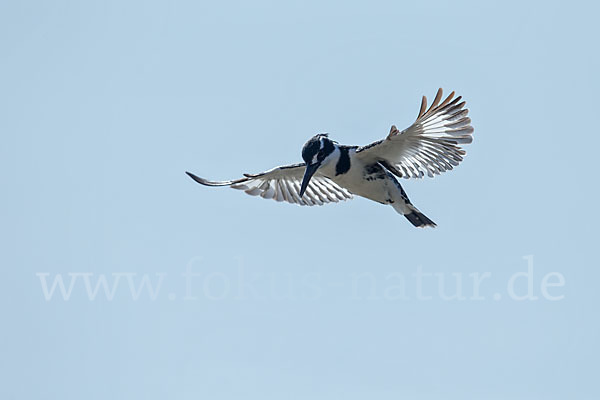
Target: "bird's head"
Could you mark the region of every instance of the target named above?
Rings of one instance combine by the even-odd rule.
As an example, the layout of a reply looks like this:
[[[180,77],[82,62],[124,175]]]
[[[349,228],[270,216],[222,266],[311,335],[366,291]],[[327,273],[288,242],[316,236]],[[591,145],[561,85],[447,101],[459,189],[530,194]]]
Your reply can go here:
[[[321,166],[330,162],[333,158],[332,156],[336,148],[336,143],[328,138],[328,134],[317,134],[307,141],[303,147],[302,152],[302,157],[307,165],[301,186],[300,197],[302,197],[309,183],[311,178]]]

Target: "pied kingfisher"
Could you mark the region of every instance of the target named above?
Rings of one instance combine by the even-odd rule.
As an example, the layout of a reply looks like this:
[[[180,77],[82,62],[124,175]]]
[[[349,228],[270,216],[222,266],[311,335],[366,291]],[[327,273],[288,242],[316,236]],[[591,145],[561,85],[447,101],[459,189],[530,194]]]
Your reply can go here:
[[[409,178],[421,178],[426,174],[430,177],[451,169],[462,161],[465,151],[457,145],[471,143],[473,130],[465,103],[460,96],[453,100],[454,92],[441,102],[443,89],[439,89],[431,106],[427,109],[427,100],[424,95],[416,122],[401,132],[393,124],[386,138],[365,146],[350,146],[342,145],[330,139],[327,134],[317,134],[307,141],[302,150],[303,163],[277,167],[259,174],[244,174],[244,178],[228,181],[209,181],[186,171],[190,177],[200,184],[208,186],[229,186],[255,196],[259,195],[263,198],[310,206],[350,199],[356,195],[384,204],[389,204],[399,213],[403,215],[416,227],[437,226],[434,222],[418,210],[410,201],[396,177]]]

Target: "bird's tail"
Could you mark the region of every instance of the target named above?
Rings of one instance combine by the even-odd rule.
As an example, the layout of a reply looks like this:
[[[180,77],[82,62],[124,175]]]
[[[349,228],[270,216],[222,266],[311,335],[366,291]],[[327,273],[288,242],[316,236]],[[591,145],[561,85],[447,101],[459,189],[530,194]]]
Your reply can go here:
[[[424,228],[425,227],[436,227],[437,225],[430,219],[421,212],[413,205],[410,203],[405,203],[401,205],[397,203],[394,203],[393,206],[397,204],[399,205],[395,207],[396,211],[402,214],[416,227]]]
[[[430,219],[418,210],[415,208],[411,213],[403,215],[416,227],[436,227],[437,225]]]

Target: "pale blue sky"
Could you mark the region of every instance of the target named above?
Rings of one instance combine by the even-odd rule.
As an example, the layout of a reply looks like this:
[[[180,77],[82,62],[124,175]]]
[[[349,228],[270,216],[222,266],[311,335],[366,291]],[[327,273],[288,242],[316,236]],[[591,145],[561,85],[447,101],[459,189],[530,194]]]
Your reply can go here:
[[[0,93],[1,264],[0,398],[129,399],[594,399],[600,397],[596,379],[600,355],[598,314],[600,273],[596,254],[598,221],[596,163],[600,135],[595,124],[600,88],[597,7],[585,2],[378,2],[350,3],[90,1],[5,1],[0,4]],[[306,208],[249,197],[238,191],[200,187],[183,174],[187,170],[217,180],[300,161],[301,146],[312,134],[325,131],[341,143],[362,145],[385,136],[391,124],[406,128],[417,114],[421,95],[434,96],[438,86],[465,96],[475,128],[475,139],[460,167],[434,179],[402,182],[412,201],[440,226],[434,230],[416,230],[392,209],[362,199],[318,208]],[[69,273],[123,274],[113,299],[88,299],[82,274],[67,301],[56,294],[47,302],[38,272],[69,279]],[[422,289],[432,300],[418,299],[415,273],[420,270],[440,276],[451,294],[456,273],[462,277],[465,300],[445,300],[438,294],[436,275],[427,278]],[[532,254],[534,300],[512,300],[507,289],[511,275],[526,271]],[[126,284],[147,274],[154,283],[159,273],[164,280],[154,301],[145,292],[134,301]],[[564,285],[547,289],[557,302],[543,297],[540,282],[551,271],[564,277]],[[490,274],[480,287],[482,300],[473,300],[472,274]],[[405,297],[393,296],[397,276],[405,277]],[[522,276],[514,288],[521,296],[528,288]],[[199,275],[185,285],[186,265]]]

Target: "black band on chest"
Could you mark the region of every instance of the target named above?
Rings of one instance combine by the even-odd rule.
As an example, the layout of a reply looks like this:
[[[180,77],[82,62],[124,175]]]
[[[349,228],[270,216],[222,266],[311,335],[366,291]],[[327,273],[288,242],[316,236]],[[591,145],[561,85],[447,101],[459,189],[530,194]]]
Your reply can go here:
[[[340,147],[340,157],[336,165],[336,176],[342,174],[344,174],[348,172],[350,168],[349,148],[345,147]]]

